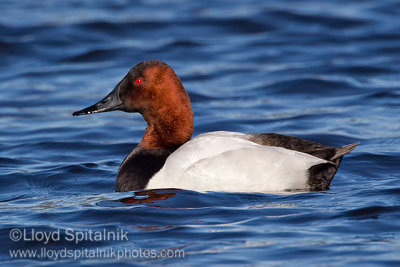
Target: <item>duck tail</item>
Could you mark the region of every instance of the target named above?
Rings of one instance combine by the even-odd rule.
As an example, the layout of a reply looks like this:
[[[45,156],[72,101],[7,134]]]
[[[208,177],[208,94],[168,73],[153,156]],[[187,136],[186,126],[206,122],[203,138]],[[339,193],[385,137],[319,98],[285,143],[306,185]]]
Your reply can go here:
[[[313,166],[309,170],[309,179],[308,183],[311,191],[328,190],[331,182],[337,171],[342,159],[342,157],[352,151],[359,143],[356,143],[344,146],[335,148],[334,149],[335,154],[325,163]]]
[[[360,143],[359,141],[358,143],[356,143],[340,147],[336,148],[336,151],[335,155],[331,158],[331,162],[332,161],[341,157],[342,157],[350,152],[356,148]]]

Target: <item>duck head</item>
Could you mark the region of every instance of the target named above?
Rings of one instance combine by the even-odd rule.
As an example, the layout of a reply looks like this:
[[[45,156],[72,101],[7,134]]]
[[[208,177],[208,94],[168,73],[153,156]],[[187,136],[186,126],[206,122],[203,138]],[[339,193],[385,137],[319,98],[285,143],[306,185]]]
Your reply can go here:
[[[159,60],[149,60],[138,64],[131,69],[127,74],[106,97],[93,105],[73,113],[74,116],[119,110],[127,112],[140,112],[148,124],[145,134],[138,146],[148,149],[155,149],[177,147],[190,140],[193,132],[193,115],[189,97],[180,80],[172,68],[165,63]]]

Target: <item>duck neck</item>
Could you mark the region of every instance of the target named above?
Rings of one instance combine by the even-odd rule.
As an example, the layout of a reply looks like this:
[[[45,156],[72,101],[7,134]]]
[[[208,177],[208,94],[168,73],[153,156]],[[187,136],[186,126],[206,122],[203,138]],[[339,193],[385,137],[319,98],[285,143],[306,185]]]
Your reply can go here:
[[[170,109],[167,113],[160,112],[164,114],[164,116],[160,116],[160,114],[155,115],[144,115],[145,120],[148,122],[145,133],[139,145],[141,147],[147,149],[165,149],[169,148],[178,147],[190,140],[193,132],[193,121],[192,112],[191,108],[183,112],[176,111],[172,113]]]

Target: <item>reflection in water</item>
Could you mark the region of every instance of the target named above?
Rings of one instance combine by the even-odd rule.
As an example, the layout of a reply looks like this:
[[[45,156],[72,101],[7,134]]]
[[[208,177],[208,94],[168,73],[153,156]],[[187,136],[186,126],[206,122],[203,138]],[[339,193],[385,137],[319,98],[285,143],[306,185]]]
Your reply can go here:
[[[400,182],[399,176],[400,116],[392,116],[400,113],[400,39],[399,0],[368,1],[348,0],[316,1],[259,1],[255,0],[233,1],[133,1],[56,1],[1,1],[0,18],[0,239],[3,248],[36,249],[38,243],[10,241],[10,229],[34,228],[49,232],[61,229],[85,230],[122,229],[129,231],[129,242],[85,242],[84,247],[121,248],[154,248],[158,250],[179,246],[185,248],[186,259],[148,259],[151,264],[198,265],[355,265],[400,266],[399,252]],[[145,124],[141,116],[120,112],[77,118],[70,116],[73,111],[97,100],[114,87],[132,65],[150,58],[165,60],[175,69],[189,93],[195,117],[194,135],[215,130],[246,132],[275,132],[302,137],[329,145],[340,145],[361,141],[360,147],[343,161],[329,191],[316,193],[256,194],[161,190],[115,193],[115,176],[123,158],[143,136]],[[12,259],[3,252],[0,265],[32,265],[47,264],[44,259]],[[120,263],[117,259],[82,259],[78,263],[92,265]],[[48,245],[81,249],[83,244],[59,243]],[[140,264],[147,259],[130,259],[129,263]],[[77,263],[75,259],[63,259],[62,263]]]
[[[126,204],[130,204],[135,203],[135,204],[148,203],[155,203],[155,201],[167,200],[168,199],[176,195],[176,193],[172,192],[165,192],[165,190],[141,190],[143,191],[138,191],[133,194],[136,194],[132,197],[128,197],[118,200]],[[167,208],[165,207],[159,207],[162,208]]]

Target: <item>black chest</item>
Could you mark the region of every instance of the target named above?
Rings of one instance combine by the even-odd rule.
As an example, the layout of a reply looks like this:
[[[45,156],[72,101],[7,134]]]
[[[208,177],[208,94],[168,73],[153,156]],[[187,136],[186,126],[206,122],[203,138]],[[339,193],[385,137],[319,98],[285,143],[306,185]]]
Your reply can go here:
[[[117,192],[124,192],[128,191],[144,189],[152,177],[164,166],[165,162],[169,155],[178,148],[160,149],[144,149],[138,146],[124,159],[121,165],[118,172],[116,181],[115,190]]]

